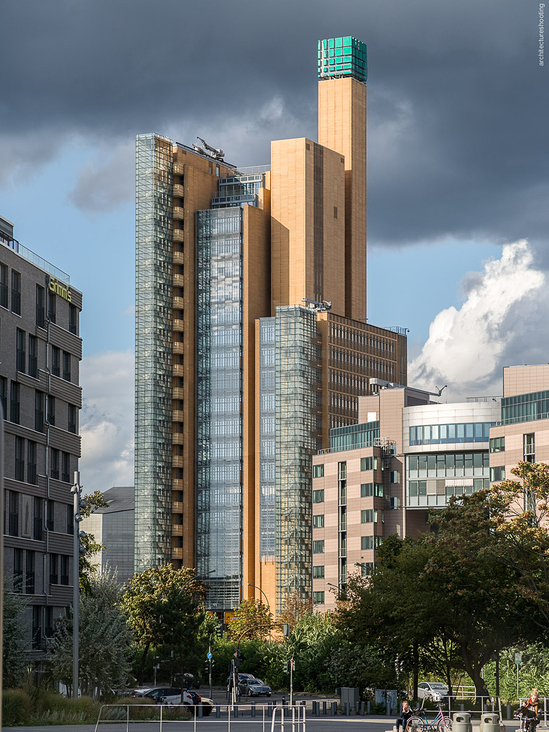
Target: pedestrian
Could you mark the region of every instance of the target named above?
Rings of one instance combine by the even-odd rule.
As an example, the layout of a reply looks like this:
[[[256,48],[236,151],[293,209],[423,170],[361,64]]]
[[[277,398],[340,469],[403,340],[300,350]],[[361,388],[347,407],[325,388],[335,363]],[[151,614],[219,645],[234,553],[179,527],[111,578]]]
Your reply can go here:
[[[403,732],[406,732],[406,728],[408,720],[412,715],[413,711],[408,702],[406,700],[402,702],[402,708],[401,715],[396,721],[397,732],[399,731],[401,724]]]

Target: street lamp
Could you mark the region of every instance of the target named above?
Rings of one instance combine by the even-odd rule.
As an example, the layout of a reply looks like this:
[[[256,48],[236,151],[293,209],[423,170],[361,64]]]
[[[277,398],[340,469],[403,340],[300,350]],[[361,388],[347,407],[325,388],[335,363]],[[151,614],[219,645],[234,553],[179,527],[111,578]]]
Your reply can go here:
[[[81,508],[83,507],[81,498],[82,488],[80,484],[80,471],[74,471],[74,484],[71,489],[74,496],[73,511],[73,698],[77,700],[79,689],[79,557],[83,550],[80,544],[80,540],[82,532],[78,531],[79,524],[83,517],[80,513]]]

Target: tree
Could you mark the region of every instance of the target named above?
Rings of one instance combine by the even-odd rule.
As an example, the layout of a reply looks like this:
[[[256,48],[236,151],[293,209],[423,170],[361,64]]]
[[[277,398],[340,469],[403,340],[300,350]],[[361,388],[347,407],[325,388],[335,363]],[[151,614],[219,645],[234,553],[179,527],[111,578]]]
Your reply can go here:
[[[189,568],[176,569],[171,564],[148,569],[129,580],[128,586],[122,597],[122,606],[139,647],[143,649],[140,682],[149,648],[153,647],[170,658],[173,654],[172,672],[186,673],[190,671],[189,655],[197,656],[196,649],[204,647],[205,639],[200,636],[199,630],[205,618],[203,602],[207,588],[196,576],[195,571]],[[193,666],[197,667],[197,659],[193,659]],[[187,664],[184,668],[184,658]]]
[[[238,642],[243,638],[254,639],[263,639],[269,634],[273,626],[272,620],[272,616],[267,606],[260,601],[253,599],[249,599],[241,602],[234,614],[228,621],[228,633],[230,638]]]
[[[80,537],[80,544],[83,549],[80,553],[79,558],[79,581],[80,589],[84,592],[90,592],[90,579],[96,571],[96,566],[92,564],[91,560],[94,555],[104,549],[104,545],[95,541],[94,534],[86,534]],[[80,514],[83,518],[87,518],[99,508],[108,506],[103,494],[97,490],[92,493],[84,495],[81,500]],[[75,521],[75,530],[78,530],[78,526]]]
[[[313,605],[312,598],[304,599],[296,590],[287,597],[282,613],[278,617],[276,621],[276,626],[281,629],[283,624],[288,624],[291,632],[293,631],[297,623],[302,616],[312,614],[313,610]]]
[[[101,575],[92,575],[89,579],[89,591],[81,596],[80,602],[79,639],[79,675],[82,693],[92,696],[110,696],[112,689],[125,686],[127,682],[132,641],[132,634],[120,606],[121,591],[113,575],[105,573]],[[59,621],[54,635],[49,643],[47,656],[50,673],[55,680],[63,682],[70,689],[72,685],[73,642],[72,611],[66,617]]]
[[[25,675],[27,663],[25,637],[24,613],[26,605],[20,594],[14,592],[9,581],[5,578],[4,583],[3,606],[3,688],[14,688],[20,685]]]

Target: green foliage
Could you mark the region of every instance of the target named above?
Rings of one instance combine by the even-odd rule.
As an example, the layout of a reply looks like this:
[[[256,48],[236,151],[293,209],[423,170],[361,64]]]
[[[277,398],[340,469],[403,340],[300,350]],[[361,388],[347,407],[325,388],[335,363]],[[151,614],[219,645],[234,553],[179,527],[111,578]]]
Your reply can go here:
[[[132,578],[122,598],[122,606],[139,648],[144,651],[142,657],[143,664],[137,675],[142,679],[149,649],[153,648],[160,661],[168,661],[162,665],[162,673],[168,672],[170,676],[183,673],[199,674],[202,669],[208,643],[208,635],[213,627],[212,621],[206,621],[206,614],[203,607],[203,599],[206,589],[203,583],[196,579],[194,570],[189,568],[175,569],[172,564],[148,569]]]
[[[509,703],[516,701],[517,689],[517,668],[515,662],[515,653],[520,651],[522,662],[519,668],[519,697],[527,698],[530,694],[532,688],[538,688],[541,697],[549,696],[549,651],[542,642],[525,646],[514,646],[504,650],[500,655],[499,670],[499,685],[501,699]],[[495,695],[495,663],[491,662],[484,668],[484,678],[490,693]]]
[[[3,692],[2,703],[2,721],[5,726],[10,726],[24,724],[29,718],[31,711],[31,700],[28,694],[21,690],[17,689],[8,689]]]
[[[89,593],[81,596],[80,603],[79,660],[79,673],[82,692],[93,696],[96,692],[102,697],[109,697],[112,693],[111,689],[122,687],[126,684],[128,674],[132,635],[120,607],[120,588],[111,575],[105,574],[90,577]],[[56,681],[61,681],[71,688],[72,682],[72,615],[70,612],[67,617],[59,622],[48,649],[48,663],[50,676]]]
[[[3,657],[3,688],[12,688],[20,685],[26,672],[26,652],[24,619],[25,603],[21,595],[12,591],[10,582],[4,580],[4,595],[3,610],[4,614]]]
[[[96,542],[93,534],[87,534],[84,536],[80,537],[80,545],[84,548],[84,552],[79,554],[79,583],[81,591],[86,592],[90,592],[90,578],[96,573],[96,566],[91,563],[92,556],[104,548],[103,544]],[[98,489],[92,493],[83,495],[81,500],[82,504],[80,510],[80,514],[86,519],[99,508],[108,506],[103,495]],[[75,521],[75,530],[78,530],[78,526]]]
[[[234,614],[228,621],[228,629],[229,637],[238,642],[243,638],[265,639],[269,635],[273,627],[272,615],[265,604],[254,599],[243,600],[236,610]]]

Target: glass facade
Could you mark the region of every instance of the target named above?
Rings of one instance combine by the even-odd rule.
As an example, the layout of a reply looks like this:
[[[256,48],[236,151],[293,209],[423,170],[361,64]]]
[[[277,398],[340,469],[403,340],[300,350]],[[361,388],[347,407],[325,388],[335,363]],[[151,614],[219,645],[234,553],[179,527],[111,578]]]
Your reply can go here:
[[[264,186],[264,176],[261,172],[257,174],[243,175],[220,179],[218,187],[218,196],[212,199],[212,208],[249,204],[254,206],[258,206],[258,197],[259,189]]]
[[[410,446],[433,444],[444,444],[489,442],[489,431],[490,427],[494,426],[495,422],[479,423],[464,423],[425,425],[413,426],[409,428],[409,442]]]
[[[366,44],[350,36],[318,40],[318,79],[346,77],[352,77],[363,83],[367,82],[367,48]]]
[[[261,318],[259,328],[260,351],[259,360],[260,364],[259,383],[259,449],[260,471],[260,553],[262,560],[274,557],[275,553],[275,318]]]
[[[311,598],[312,532],[311,512],[312,456],[321,446],[321,408],[320,341],[317,332],[316,311],[296,306],[276,308],[275,403],[276,416],[275,457],[275,511],[277,614],[283,610],[288,599],[294,595],[306,601]]]
[[[344,427],[334,428],[330,430],[330,451],[340,451],[367,447],[373,445],[375,439],[380,437],[379,428],[379,420],[367,423],[350,425]]]
[[[241,411],[242,389],[242,214],[240,206],[200,211],[196,215],[196,279],[197,283],[196,338],[197,365],[196,370],[196,555],[198,576],[207,576],[210,589],[207,602],[209,609],[229,609],[237,606],[241,598],[242,464],[242,426]]]
[[[157,135],[138,135],[136,143],[136,404],[135,429],[135,571],[167,563],[171,560],[172,390],[172,187],[173,166],[170,141]]]
[[[532,421],[549,418],[549,391],[542,391],[503,398],[501,402],[501,412],[502,424],[511,424]]]
[[[411,455],[406,455],[406,504],[410,507],[422,507],[426,506],[441,507],[447,505],[449,497],[453,495],[470,495],[480,489],[489,487],[490,472],[488,451],[477,451],[477,452],[425,454]]]

